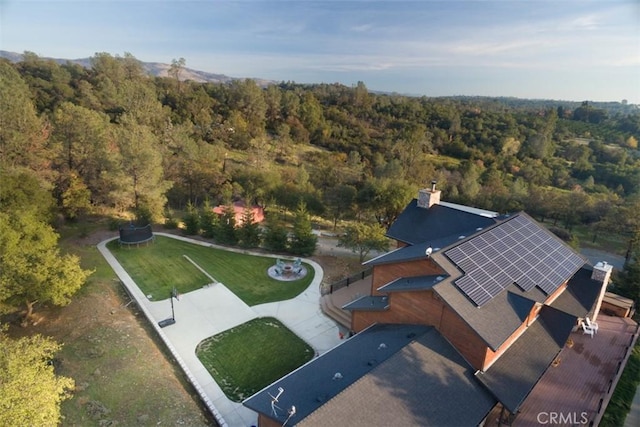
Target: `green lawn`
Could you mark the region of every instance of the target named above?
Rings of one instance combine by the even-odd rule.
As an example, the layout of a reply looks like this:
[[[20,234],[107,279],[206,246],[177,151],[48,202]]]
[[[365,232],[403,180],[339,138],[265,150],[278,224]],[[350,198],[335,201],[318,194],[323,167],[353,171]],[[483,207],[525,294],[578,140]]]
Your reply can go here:
[[[248,397],[312,359],[314,354],[314,350],[276,319],[272,318],[255,319],[202,341],[196,349],[196,354],[229,399],[239,402]]]
[[[189,243],[163,236],[157,236],[154,243],[137,247],[120,247],[117,241],[109,242],[108,247],[145,295],[150,295],[157,300],[168,298],[174,286],[182,294],[200,288],[211,281],[183,256],[186,255],[202,268],[217,281],[222,283],[247,304],[251,306],[263,303],[286,300],[294,297],[308,287],[314,276],[314,269],[307,264],[303,264],[308,272],[306,276],[298,280],[285,282],[273,279],[267,275],[268,268],[276,263],[274,258],[251,255],[223,250]]]

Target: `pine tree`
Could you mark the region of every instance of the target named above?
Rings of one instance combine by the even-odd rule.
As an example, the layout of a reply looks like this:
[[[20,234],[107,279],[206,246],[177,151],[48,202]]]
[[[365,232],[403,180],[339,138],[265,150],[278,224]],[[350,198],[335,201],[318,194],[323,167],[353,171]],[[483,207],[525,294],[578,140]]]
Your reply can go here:
[[[215,238],[217,229],[219,225],[219,218],[217,214],[213,212],[213,208],[210,203],[209,199],[206,199],[201,209],[200,216],[201,227],[202,231],[202,235],[207,238]]]
[[[238,238],[236,230],[235,211],[233,205],[228,205],[223,208],[223,213],[221,217],[217,228],[216,235],[216,240],[223,244],[234,245],[238,243]]]
[[[237,230],[237,233],[241,246],[248,248],[260,246],[261,240],[261,232],[258,224],[254,222],[254,215],[252,207],[247,206],[243,212],[242,223]]]
[[[184,234],[191,235],[198,235],[200,231],[200,221],[199,214],[197,210],[190,201],[187,205],[187,211],[183,219],[185,226]]]
[[[288,230],[281,224],[273,219],[269,219],[266,226],[266,229],[263,236],[264,238],[264,244],[265,248],[273,252],[286,252],[288,249]]]
[[[312,256],[316,249],[317,237],[313,233],[310,216],[306,208],[305,202],[300,202],[295,213],[293,231],[289,247],[290,252],[296,255],[307,256]]]

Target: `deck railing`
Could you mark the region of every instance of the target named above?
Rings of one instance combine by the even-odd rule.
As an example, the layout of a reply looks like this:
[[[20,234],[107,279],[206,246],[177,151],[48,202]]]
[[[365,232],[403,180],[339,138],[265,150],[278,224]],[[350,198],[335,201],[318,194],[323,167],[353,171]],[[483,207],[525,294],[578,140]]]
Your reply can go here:
[[[338,281],[332,284],[322,287],[322,294],[325,295],[333,293],[333,292],[348,286],[353,283],[363,279],[368,276],[372,274],[373,268],[369,268],[360,272]]]

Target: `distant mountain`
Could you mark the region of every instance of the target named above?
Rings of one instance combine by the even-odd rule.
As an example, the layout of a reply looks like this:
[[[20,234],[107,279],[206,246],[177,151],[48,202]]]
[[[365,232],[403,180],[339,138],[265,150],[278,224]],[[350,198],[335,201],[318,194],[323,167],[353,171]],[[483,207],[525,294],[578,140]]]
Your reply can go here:
[[[188,68],[184,68],[181,73],[181,80],[188,80],[202,83],[206,82],[221,83],[227,83],[236,80],[244,80],[244,78],[231,77],[222,74],[218,74],[201,71]],[[145,71],[151,76],[168,77],[168,71],[171,65],[169,64],[153,62],[146,62],[140,61]],[[59,64],[64,64],[68,62],[78,64],[86,68],[91,66],[91,58],[68,59],[41,57],[43,59],[52,60]],[[14,63],[22,61],[23,55],[19,53],[11,52],[0,50],[0,58],[5,58]],[[257,78],[251,78],[260,86],[265,87],[271,84],[278,83],[274,81]]]

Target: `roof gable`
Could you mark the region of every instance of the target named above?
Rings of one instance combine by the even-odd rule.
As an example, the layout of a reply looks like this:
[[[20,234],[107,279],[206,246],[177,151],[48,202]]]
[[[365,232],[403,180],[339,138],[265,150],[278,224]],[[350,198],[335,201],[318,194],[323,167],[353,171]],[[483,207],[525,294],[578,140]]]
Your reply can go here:
[[[522,325],[527,306],[533,307],[534,303],[543,303],[547,297],[536,288],[526,293],[514,284],[509,287],[482,307],[478,307],[472,302],[449,280],[445,280],[440,284],[434,285],[434,290],[478,335],[493,351],[498,350],[503,343]]]
[[[593,280],[591,276],[593,270],[583,267],[569,280],[567,288],[558,298],[553,301],[550,305],[557,309],[578,317],[584,318],[593,308],[594,304],[598,297],[602,289],[603,283]]]
[[[562,348],[575,325],[576,317],[547,306],[543,306],[540,311],[538,320],[528,327],[521,337],[484,373],[478,373],[477,377],[491,392],[511,413],[515,413],[549,366],[552,361]]]

